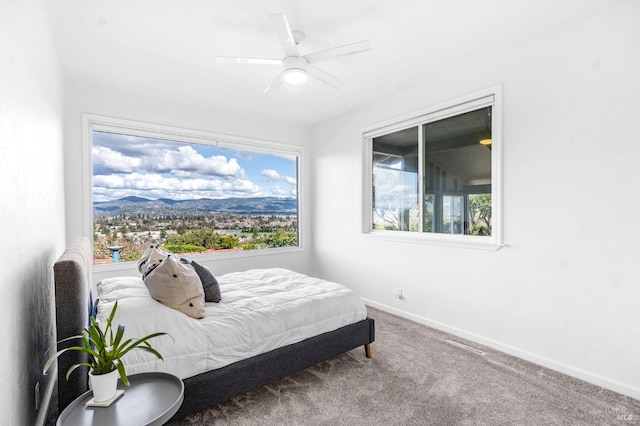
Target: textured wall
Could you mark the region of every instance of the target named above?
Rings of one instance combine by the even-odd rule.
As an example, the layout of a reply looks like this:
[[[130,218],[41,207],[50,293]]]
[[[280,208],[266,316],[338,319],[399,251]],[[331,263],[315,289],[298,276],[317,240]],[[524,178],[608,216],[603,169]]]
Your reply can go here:
[[[629,2],[617,8],[563,28],[483,60],[314,128],[312,149],[313,169],[313,228],[315,272],[324,277],[344,282],[373,304],[618,391],[640,398],[640,340],[638,336],[640,288],[640,229],[636,224],[640,200],[637,196],[640,120],[636,117],[640,98],[640,25],[640,3]],[[361,201],[362,128],[497,84],[504,85],[503,146],[504,249],[489,251],[377,240],[361,236]],[[395,299],[394,288],[403,288],[404,299]]]
[[[39,0],[3,0],[0,16],[0,181],[2,185],[0,208],[0,271],[0,308],[3,318],[0,322],[0,357],[4,377],[0,381],[0,411],[3,425],[31,425],[40,422],[45,409],[36,410],[34,392],[36,383],[40,382],[40,396],[46,409],[46,396],[52,388],[53,376],[42,376],[46,348],[54,342],[54,320],[52,264],[63,249],[65,236],[62,140],[63,88],[61,73],[52,43],[44,3]]]

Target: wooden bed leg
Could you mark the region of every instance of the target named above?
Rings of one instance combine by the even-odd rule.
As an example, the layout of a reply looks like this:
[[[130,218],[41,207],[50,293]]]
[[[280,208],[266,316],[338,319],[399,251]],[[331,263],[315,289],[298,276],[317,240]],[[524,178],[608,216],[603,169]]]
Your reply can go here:
[[[365,354],[367,358],[372,358],[371,346],[369,343],[364,345],[365,350]]]

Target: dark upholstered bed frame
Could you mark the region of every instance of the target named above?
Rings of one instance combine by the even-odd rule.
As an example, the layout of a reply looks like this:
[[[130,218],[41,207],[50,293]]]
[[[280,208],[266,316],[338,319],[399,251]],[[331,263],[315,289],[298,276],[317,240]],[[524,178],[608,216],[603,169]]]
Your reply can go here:
[[[330,332],[315,336],[295,344],[290,345],[234,363],[225,367],[196,375],[183,380],[185,385],[184,402],[174,418],[181,418],[302,369],[309,367],[332,357],[364,345],[366,357],[371,357],[370,345],[374,340],[374,320],[370,318],[366,319]],[[92,311],[93,304],[91,292],[92,286],[92,274],[91,269],[93,262],[91,243],[87,238],[80,238],[72,243],[54,265],[56,309],[56,328],[58,340],[74,335],[78,335],[87,324]],[[77,397],[88,390],[87,368],[74,372],[67,382],[65,375],[69,366],[83,361],[85,354],[78,352],[69,352],[58,359],[58,405],[59,413]]]

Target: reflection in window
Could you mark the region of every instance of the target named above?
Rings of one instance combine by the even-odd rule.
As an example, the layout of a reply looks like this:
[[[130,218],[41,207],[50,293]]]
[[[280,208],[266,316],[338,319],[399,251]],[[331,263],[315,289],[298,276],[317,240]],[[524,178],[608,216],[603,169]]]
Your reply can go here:
[[[377,136],[372,138],[372,229],[377,230],[388,230],[445,234],[491,236],[492,229],[492,98],[485,104],[435,120],[426,119],[417,125]]]
[[[428,219],[424,223],[424,231],[448,234],[483,235],[491,235],[491,116],[492,106],[487,106],[479,109],[432,122],[423,125],[423,143],[425,179],[425,201],[428,201]]]
[[[373,229],[407,231],[417,231],[419,227],[418,198],[418,128],[412,128],[373,139]]]

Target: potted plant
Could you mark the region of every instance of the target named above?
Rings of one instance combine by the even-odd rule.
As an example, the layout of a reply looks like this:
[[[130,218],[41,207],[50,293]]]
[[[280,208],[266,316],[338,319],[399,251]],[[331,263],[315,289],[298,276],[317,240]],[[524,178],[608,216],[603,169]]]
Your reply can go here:
[[[51,347],[55,347],[60,343],[72,340],[80,339],[80,345],[68,347],[58,351],[49,358],[44,367],[44,375],[48,371],[54,360],[64,353],[70,351],[79,351],[88,354],[88,361],[72,365],[66,373],[66,380],[77,367],[87,366],[91,369],[89,375],[94,396],[94,401],[99,402],[109,400],[115,396],[118,376],[126,386],[130,384],[121,358],[132,349],[141,349],[150,353],[163,360],[162,355],[152,347],[148,341],[152,338],[168,334],[163,332],[154,333],[139,339],[131,338],[124,340],[125,325],[119,324],[115,333],[112,328],[112,322],[119,303],[116,301],[103,329],[94,317],[90,317],[90,324],[83,330],[81,335],[72,336],[61,340]]]

